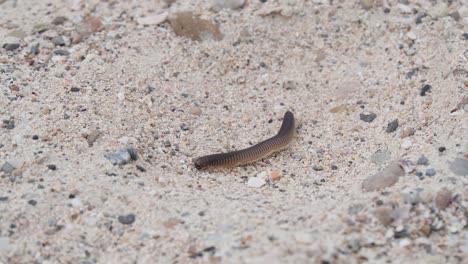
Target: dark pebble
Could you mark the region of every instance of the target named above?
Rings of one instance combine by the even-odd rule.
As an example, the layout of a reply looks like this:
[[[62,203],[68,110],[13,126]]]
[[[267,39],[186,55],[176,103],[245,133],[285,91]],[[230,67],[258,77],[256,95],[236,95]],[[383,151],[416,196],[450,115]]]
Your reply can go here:
[[[423,156],[420,157],[417,161],[417,165],[428,165],[429,163],[429,162],[428,158],[423,155]]]
[[[36,200],[29,200],[28,203],[29,204],[33,206],[34,206],[38,203],[37,202]]]
[[[76,197],[75,194],[69,194],[68,198],[70,199],[74,199]]]
[[[163,144],[164,146],[165,147],[171,147],[171,143],[168,139],[166,142],[165,140]]]
[[[6,162],[5,162],[2,167],[2,171],[8,174],[12,173],[16,168],[11,165],[10,163]]]
[[[77,87],[73,87],[69,90],[72,92],[79,92],[80,90],[81,89]]]
[[[440,147],[439,146],[438,151],[442,153],[443,152],[446,150],[446,147],[442,147],[444,146]]]
[[[52,22],[53,25],[62,25],[65,21],[69,20],[65,17],[63,16],[59,16],[55,18],[54,19]]]
[[[70,52],[66,50],[55,50],[54,53],[55,55],[64,56],[69,56],[70,54]]]
[[[4,127],[8,129],[14,129],[15,127],[15,121],[12,119],[8,120],[3,120]]]
[[[51,41],[55,46],[63,46],[65,45],[65,41],[62,36],[56,36],[52,38]]]
[[[38,135],[33,135],[32,138],[34,140],[38,140],[39,139]]]
[[[5,196],[0,196],[0,201],[6,201],[10,198],[9,197]]]
[[[428,84],[424,84],[426,85],[423,85],[420,92],[420,96],[426,96],[426,93],[431,92],[432,86]]]
[[[416,176],[420,178],[423,177],[423,173],[419,171],[415,173]]]
[[[209,252],[214,253],[216,251],[216,247],[213,246],[209,246],[211,247],[208,247],[202,250],[205,252]]]
[[[147,170],[143,167],[139,165],[136,165],[136,167],[139,171],[144,172]]]
[[[260,0],[261,3],[263,3],[267,2],[267,0]]]
[[[388,8],[384,8],[383,12],[384,10],[384,14],[385,12],[386,14],[390,13],[391,10]]]
[[[428,169],[427,171],[426,169],[425,175],[429,177],[435,176],[436,174],[436,173],[435,169]]]
[[[122,224],[128,225],[132,224],[135,220],[136,218],[134,214],[130,214],[126,215],[122,215],[118,216],[118,221]]]
[[[188,131],[189,129],[189,127],[185,124],[184,123],[180,125],[180,128],[184,131]]]
[[[396,119],[388,123],[386,130],[387,133],[391,133],[397,130],[397,129],[399,125],[398,119]]]
[[[322,166],[318,165],[314,165],[313,168],[313,170],[318,171],[323,171],[324,169]]]
[[[0,143],[0,147],[1,149],[4,145],[5,144]]]
[[[39,54],[39,50],[38,46],[32,46],[30,52],[31,53],[36,55]]]
[[[53,170],[51,171],[55,171],[57,169],[56,165],[52,164],[48,164],[50,165],[47,165],[48,169]]]
[[[130,155],[131,159],[135,161],[136,160],[138,159],[137,150],[135,148],[131,147],[127,147],[127,151]]]
[[[335,165],[332,165],[331,168],[331,170],[336,170],[339,168]]]
[[[394,238],[396,239],[405,238],[403,237],[408,237],[409,234],[408,233],[406,230],[406,229],[401,230],[403,231],[395,232],[394,234]]]
[[[368,123],[372,122],[376,117],[376,114],[368,112],[364,112],[360,114],[360,120],[361,120]]]
[[[468,33],[464,33],[463,36],[465,39],[465,40],[468,39]]]
[[[20,44],[18,43],[7,43],[3,45],[3,48],[8,51],[13,51],[19,48],[20,46]]]

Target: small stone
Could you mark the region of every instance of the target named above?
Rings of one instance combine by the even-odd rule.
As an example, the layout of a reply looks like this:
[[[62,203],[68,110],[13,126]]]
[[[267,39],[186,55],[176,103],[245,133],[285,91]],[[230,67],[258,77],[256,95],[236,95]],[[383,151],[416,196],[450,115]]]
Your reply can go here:
[[[426,170],[425,175],[429,177],[435,176],[436,174],[436,173],[435,169],[431,169],[433,168]]]
[[[213,11],[218,12],[224,9],[232,9],[232,10],[240,8],[244,5],[245,1],[246,0],[212,0],[212,7]]]
[[[388,123],[386,130],[387,133],[391,133],[395,131],[396,131],[397,127],[398,129],[399,124],[398,119],[396,119]]]
[[[34,45],[33,47],[32,45],[30,52],[31,54],[35,54],[35,55],[39,54],[39,50],[38,46]]]
[[[468,159],[464,158],[456,158],[450,163],[449,168],[455,175],[462,176],[467,176],[468,174]]]
[[[329,110],[331,114],[332,113],[337,113],[348,112],[349,109],[347,105],[339,105],[334,107]]]
[[[52,164],[48,164],[50,165],[47,165],[48,169],[53,170],[51,171],[55,171],[57,169],[56,165]]]
[[[376,164],[377,165],[381,165],[391,158],[391,152],[386,149],[383,150],[379,149],[370,157],[372,163]]]
[[[28,201],[28,204],[34,206],[37,204],[37,201],[32,199]]]
[[[98,130],[94,130],[87,135],[85,137],[87,141],[89,147],[92,147],[99,137],[101,137],[102,133]]]
[[[443,210],[448,207],[451,201],[452,197],[452,192],[449,190],[445,188],[444,188],[440,190],[439,190],[434,198],[434,203],[439,210]]]
[[[404,176],[405,172],[398,161],[393,161],[395,162],[390,163],[387,167],[373,175],[366,178],[363,182],[362,187],[364,191],[374,191],[389,187],[393,185],[398,181],[400,176]]]
[[[3,45],[3,48],[8,51],[13,51],[19,48],[20,46],[20,44],[18,43],[7,43]]]
[[[411,140],[408,138],[406,138],[402,141],[401,146],[402,148],[406,150],[411,148],[413,144]]]
[[[272,171],[269,175],[269,178],[273,180],[274,181],[279,181],[282,176],[282,175],[281,171],[277,170]]]
[[[66,50],[54,50],[54,55],[61,56],[69,56],[70,54],[70,52]]]
[[[398,8],[399,8],[401,13],[407,14],[412,13],[412,8],[404,4],[400,3],[398,4]]]
[[[169,15],[169,13],[165,11],[163,13],[150,15],[142,18],[137,18],[137,20],[138,24],[143,25],[157,25],[166,21]]]
[[[56,17],[55,17],[51,23],[54,25],[62,25],[65,21],[69,20],[66,17],[62,16],[58,16]]]
[[[113,165],[123,165],[127,164],[131,161],[133,160],[137,160],[137,150],[132,147],[125,147],[113,153],[109,153],[105,155],[106,158],[110,160]]]
[[[374,0],[360,0],[361,7],[365,10],[368,10],[372,8],[374,4]]]
[[[318,165],[314,165],[313,168],[314,171],[323,171],[324,169],[322,166]]]
[[[417,165],[424,165],[424,166],[429,164],[429,162],[428,158],[423,155],[423,156],[420,157],[417,161]]]
[[[10,238],[8,237],[0,237],[0,252],[6,253],[6,252],[10,251]]]
[[[372,122],[377,116],[376,114],[369,112],[364,112],[360,114],[360,120],[361,120],[368,123]]]
[[[390,207],[392,206],[378,206],[374,213],[375,217],[379,220],[381,224],[385,225],[389,225],[393,220],[392,216],[393,214],[393,209]]]
[[[63,37],[61,36],[56,36],[52,38],[51,41],[55,46],[63,46],[65,45],[65,41]]]
[[[140,165],[136,165],[136,167],[139,171],[144,172],[147,170],[142,166]]]
[[[133,214],[128,214],[126,215],[122,215],[118,216],[118,220],[121,224],[128,225],[129,225],[135,222],[136,218],[137,217]]]
[[[251,177],[250,179],[249,177],[248,184],[247,182],[248,187],[255,188],[259,188],[266,184],[266,181],[264,179],[256,177]]]
[[[219,25],[208,20],[201,19],[197,17],[191,12],[180,12],[175,14],[173,19],[171,19],[170,24],[174,32],[178,36],[187,37],[194,41],[215,40],[220,41],[223,37],[223,36],[219,28]]]
[[[7,162],[5,162],[2,167],[2,171],[8,174],[12,173],[16,168],[11,164]]]
[[[202,114],[202,110],[198,107],[194,106],[189,109],[189,114],[194,115],[200,116]]]
[[[180,126],[180,128],[184,131],[188,131],[189,129],[189,127],[184,123],[183,122]]]
[[[164,147],[171,147],[171,142],[168,140],[167,140],[163,142]]]
[[[426,85],[423,85],[420,92],[420,96],[426,96],[427,93],[431,92],[432,86],[428,84],[424,84]]]
[[[438,150],[440,153],[444,152],[446,149],[446,147],[442,147],[444,146],[440,147],[439,146]]]
[[[33,135],[32,138],[34,140],[38,140],[39,138],[39,136],[37,135]]]
[[[297,162],[298,161],[302,160],[302,156],[299,154],[293,154],[292,158],[293,156],[293,160],[294,158]]]

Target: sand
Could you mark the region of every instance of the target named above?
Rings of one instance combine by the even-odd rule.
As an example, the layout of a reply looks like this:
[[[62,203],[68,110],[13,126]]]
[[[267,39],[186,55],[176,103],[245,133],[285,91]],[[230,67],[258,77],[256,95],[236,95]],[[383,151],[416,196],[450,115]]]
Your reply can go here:
[[[0,263],[362,263],[463,263],[468,261],[467,114],[465,109],[468,85],[467,40],[468,2],[398,1],[249,1],[240,8],[214,11],[212,1],[73,1],[5,1],[0,1],[0,116],[2,120],[0,143]],[[253,165],[212,171],[197,171],[191,162],[197,156],[245,148],[275,134],[281,125],[282,115],[290,109],[298,120],[297,135],[290,147]],[[364,191],[361,183],[396,161],[404,171],[393,185],[374,191]],[[193,12],[196,27],[202,24],[208,27],[195,42],[170,26],[179,12]],[[126,165],[113,165],[108,157],[126,146],[137,153],[138,159],[125,158]],[[376,116],[371,122],[362,120],[361,115],[372,113]],[[416,164],[423,154],[429,164]],[[264,183],[248,186],[253,179]],[[21,44],[17,48],[3,44]]]

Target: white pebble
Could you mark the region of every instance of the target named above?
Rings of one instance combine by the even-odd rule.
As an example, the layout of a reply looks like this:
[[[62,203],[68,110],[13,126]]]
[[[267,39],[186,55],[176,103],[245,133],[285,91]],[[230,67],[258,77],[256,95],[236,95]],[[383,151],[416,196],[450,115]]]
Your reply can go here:
[[[168,12],[164,12],[159,14],[147,16],[142,18],[138,18],[137,20],[138,24],[143,25],[157,25],[165,21],[168,17]]]
[[[412,147],[412,141],[409,139],[404,139],[402,143],[401,142],[401,147],[406,150]]]
[[[251,177],[250,179],[249,177],[248,184],[247,182],[248,187],[255,188],[259,188],[266,184],[266,181],[263,179],[256,177]]]

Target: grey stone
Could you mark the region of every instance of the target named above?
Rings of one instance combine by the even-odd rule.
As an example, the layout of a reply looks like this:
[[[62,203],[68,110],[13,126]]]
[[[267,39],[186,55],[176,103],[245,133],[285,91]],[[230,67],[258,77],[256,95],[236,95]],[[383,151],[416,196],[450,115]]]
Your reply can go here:
[[[423,156],[420,157],[417,161],[417,165],[428,165],[429,163],[429,162],[428,158],[423,155]]]
[[[3,48],[8,51],[13,51],[19,48],[20,46],[20,44],[18,43],[7,43],[3,45]]]
[[[404,176],[405,172],[401,166],[398,161],[394,161],[382,170],[373,175],[366,178],[362,183],[362,187],[364,191],[374,191],[389,187],[393,185],[398,181],[400,176]]]
[[[449,168],[455,175],[462,176],[467,176],[468,174],[468,159],[464,158],[456,158],[453,160],[454,161],[450,163]]]
[[[364,112],[360,114],[360,120],[361,120],[368,123],[372,122],[377,116],[376,114],[369,112]]]

